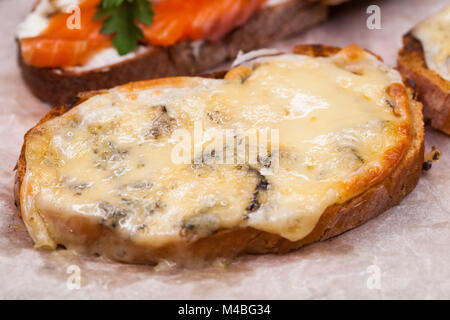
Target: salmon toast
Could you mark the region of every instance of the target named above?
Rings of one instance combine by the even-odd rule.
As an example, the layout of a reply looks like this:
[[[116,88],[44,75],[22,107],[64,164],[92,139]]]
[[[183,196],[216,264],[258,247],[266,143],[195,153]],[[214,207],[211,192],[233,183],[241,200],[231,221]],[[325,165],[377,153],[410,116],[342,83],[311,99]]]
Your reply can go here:
[[[79,92],[103,89],[129,82],[169,76],[194,75],[234,59],[239,51],[247,52],[267,45],[281,39],[298,33],[307,28],[324,21],[327,15],[327,6],[325,2],[305,0],[198,0],[193,1],[175,0],[152,1],[153,18],[151,24],[147,25],[138,21],[135,33],[143,32],[134,50],[118,52],[112,34],[104,34],[103,18],[96,18],[101,0],[40,0],[17,30],[18,60],[24,80],[37,97],[53,105],[71,105]],[[80,13],[80,29],[67,25],[74,14],[66,3],[78,6]]]

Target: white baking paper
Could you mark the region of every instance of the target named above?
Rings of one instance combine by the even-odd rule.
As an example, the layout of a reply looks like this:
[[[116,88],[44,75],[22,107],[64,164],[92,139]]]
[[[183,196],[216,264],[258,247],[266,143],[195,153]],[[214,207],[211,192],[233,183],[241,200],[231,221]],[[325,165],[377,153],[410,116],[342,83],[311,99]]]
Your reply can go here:
[[[40,252],[33,249],[33,244],[17,214],[13,199],[14,166],[19,155],[24,133],[48,111],[49,107],[32,96],[22,80],[16,61],[15,27],[25,16],[34,0],[0,0],[0,253],[0,298],[7,299],[49,298],[66,299],[118,298],[161,299],[167,298],[196,299],[323,299],[334,298],[389,299],[393,298],[450,299],[450,137],[429,129],[425,130],[427,151],[435,144],[443,151],[443,158],[424,174],[416,189],[399,205],[362,226],[326,242],[313,244],[290,254],[282,255],[247,256],[237,259],[225,268],[219,264],[205,268],[174,270],[170,268],[126,265],[99,258],[77,257],[65,251]],[[275,45],[279,49],[302,43],[321,43],[340,46],[356,43],[381,55],[389,65],[395,66],[397,51],[401,44],[401,36],[422,19],[450,3],[443,0],[401,0],[359,1],[349,3],[333,11],[330,21],[295,38]],[[368,30],[366,23],[369,16],[366,12],[368,5],[377,4],[381,10],[381,29]],[[80,280],[79,289],[77,285],[78,275]]]

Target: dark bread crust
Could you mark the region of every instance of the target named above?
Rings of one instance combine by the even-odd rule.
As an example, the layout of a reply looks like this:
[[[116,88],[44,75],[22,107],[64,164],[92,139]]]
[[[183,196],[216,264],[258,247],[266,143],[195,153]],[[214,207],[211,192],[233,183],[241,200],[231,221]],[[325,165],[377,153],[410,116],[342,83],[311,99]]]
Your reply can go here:
[[[95,226],[93,242],[97,241],[94,247],[90,247],[90,239],[80,241],[80,246],[89,246],[87,253],[94,253],[101,248],[102,254],[115,260],[134,263],[154,263],[162,259],[175,259],[184,263],[190,258],[212,259],[218,257],[231,257],[242,254],[285,253],[313,242],[326,240],[358,226],[400,202],[416,185],[420,176],[424,157],[422,105],[411,98],[410,102],[411,122],[411,143],[405,155],[388,176],[378,183],[344,203],[332,205],[325,210],[312,232],[306,238],[293,242],[274,234],[248,227],[224,230],[193,242],[170,246],[155,250],[135,244],[130,241],[120,239],[104,226]],[[338,52],[339,48],[316,45],[303,45],[294,48],[293,52],[313,56],[331,56]],[[26,170],[25,155],[25,143],[17,165],[16,192],[16,199],[20,198],[19,191],[21,182]],[[51,110],[39,123],[44,122],[65,113],[69,108],[62,107]],[[412,98],[412,90],[408,88],[408,95]],[[127,256],[122,256],[119,252],[127,252]],[[26,144],[28,132],[25,137]]]
[[[79,92],[98,90],[112,87],[129,82],[165,77],[197,74],[235,58],[239,51],[248,51],[263,47],[278,40],[288,37],[325,20],[328,8],[320,3],[315,3],[305,0],[291,0],[284,3],[261,9],[242,26],[237,28],[215,43],[204,42],[196,53],[191,41],[183,41],[167,48],[159,47],[147,47],[144,52],[133,58],[101,68],[82,72],[75,72],[57,68],[38,68],[25,64],[20,54],[20,45],[18,52],[18,61],[25,81],[33,93],[40,99],[53,105],[69,105],[75,100]]]
[[[408,32],[403,38],[403,48],[399,51],[398,58],[398,67],[400,71],[416,88],[419,100],[424,104],[424,118],[430,121],[431,126],[449,135],[450,135],[450,82],[445,80],[434,71],[429,69],[427,66],[424,54],[424,50],[421,42]]]

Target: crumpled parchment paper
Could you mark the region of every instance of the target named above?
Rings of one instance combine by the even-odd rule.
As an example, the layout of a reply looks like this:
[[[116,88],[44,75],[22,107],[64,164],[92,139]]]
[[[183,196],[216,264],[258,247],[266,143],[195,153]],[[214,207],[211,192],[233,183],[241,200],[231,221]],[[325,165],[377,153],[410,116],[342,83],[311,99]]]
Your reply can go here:
[[[213,266],[205,268],[168,271],[163,267],[156,268],[120,264],[100,258],[77,257],[65,251],[49,252],[34,251],[32,242],[17,214],[13,201],[14,166],[19,154],[25,131],[32,127],[50,108],[32,96],[22,80],[16,62],[16,48],[13,34],[16,26],[25,16],[34,0],[1,0],[0,8],[0,139],[0,298],[52,298],[65,299],[75,298],[210,299],[218,298],[257,299],[274,299],[379,298],[450,299],[450,137],[426,128],[427,151],[435,144],[443,151],[443,158],[424,174],[417,187],[401,204],[362,226],[326,242],[313,244],[293,253],[279,256],[271,255],[241,257],[225,268]],[[297,43],[321,43],[340,46],[356,43],[381,55],[389,65],[395,65],[397,51],[401,44],[401,36],[420,20],[449,4],[449,0],[401,0],[363,1],[350,2],[332,12],[330,21],[295,38],[275,45],[279,48],[288,48]],[[370,30],[366,27],[367,7],[373,4],[380,6],[382,30]],[[77,281],[73,276],[80,276],[80,289],[76,285]]]

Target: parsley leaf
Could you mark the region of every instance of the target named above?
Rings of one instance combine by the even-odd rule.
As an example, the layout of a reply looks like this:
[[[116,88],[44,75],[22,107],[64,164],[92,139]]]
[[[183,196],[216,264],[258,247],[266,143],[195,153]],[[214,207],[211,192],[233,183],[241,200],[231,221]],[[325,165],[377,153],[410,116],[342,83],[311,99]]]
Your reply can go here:
[[[136,19],[146,25],[151,25],[153,18],[152,4],[147,0],[102,0],[97,7],[97,11],[94,17],[94,20],[103,19],[101,33],[106,34],[114,34],[113,43],[119,54],[120,55],[124,55],[136,49],[139,40],[145,39],[141,29],[136,24]]]

